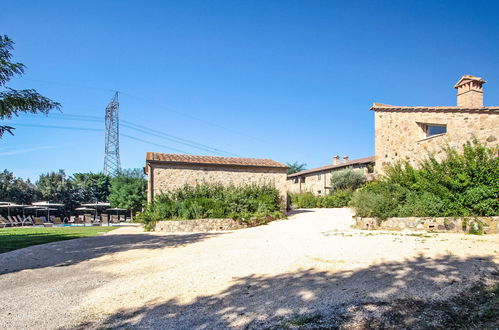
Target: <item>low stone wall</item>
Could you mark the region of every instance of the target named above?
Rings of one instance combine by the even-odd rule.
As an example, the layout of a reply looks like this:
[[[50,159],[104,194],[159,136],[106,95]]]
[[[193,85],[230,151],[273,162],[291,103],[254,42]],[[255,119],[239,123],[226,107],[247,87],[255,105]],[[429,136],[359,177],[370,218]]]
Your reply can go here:
[[[246,228],[250,227],[248,225],[240,223],[238,221],[231,219],[222,219],[218,218],[216,219],[205,219],[170,221],[158,221],[155,227],[155,231],[172,232],[201,232],[216,231],[233,230]]]
[[[355,218],[356,222],[355,227],[361,229],[375,230],[375,229],[399,231],[404,230],[439,232],[454,232],[458,233],[467,232],[471,232],[488,234],[499,233],[499,216],[491,217],[431,217],[419,218],[415,217],[399,218],[388,218],[382,221],[374,218]]]

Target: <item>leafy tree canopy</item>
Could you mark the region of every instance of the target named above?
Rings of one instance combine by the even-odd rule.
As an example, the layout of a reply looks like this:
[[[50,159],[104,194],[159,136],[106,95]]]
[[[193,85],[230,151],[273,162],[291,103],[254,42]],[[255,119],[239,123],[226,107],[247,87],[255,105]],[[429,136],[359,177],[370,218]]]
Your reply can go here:
[[[6,35],[0,36],[0,85],[4,90],[0,90],[0,120],[9,119],[13,116],[17,116],[21,113],[42,113],[46,114],[53,109],[60,109],[60,104],[38,93],[33,89],[16,90],[6,86],[7,82],[11,80],[16,75],[22,75],[25,70],[25,65],[21,63],[11,61],[12,57],[11,50],[13,50],[14,42]],[[14,127],[4,125],[0,125],[0,137],[6,132],[13,134]]]
[[[109,193],[111,182],[111,178],[103,173],[77,173],[73,175],[72,181],[77,199],[83,203],[87,202],[102,201],[107,201]]]
[[[142,169],[130,169],[121,171],[120,173],[111,179],[109,201],[112,207],[116,207],[130,209],[135,212],[140,211],[146,200],[146,192],[145,192],[147,183]]]

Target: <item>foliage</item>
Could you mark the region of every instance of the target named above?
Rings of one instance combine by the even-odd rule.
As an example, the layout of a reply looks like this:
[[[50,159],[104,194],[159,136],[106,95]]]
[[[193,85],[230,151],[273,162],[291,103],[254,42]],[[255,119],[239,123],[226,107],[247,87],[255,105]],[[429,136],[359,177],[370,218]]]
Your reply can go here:
[[[79,202],[76,197],[77,197],[76,190],[70,179],[66,175],[64,170],[60,170],[57,172],[52,172],[41,175],[36,183],[36,187],[41,199],[55,203],[62,203],[66,205],[60,210],[66,214],[71,210],[78,206]]]
[[[242,187],[238,186],[225,186],[217,184],[206,184],[195,186],[188,186],[172,191],[159,194],[153,203],[148,204],[138,217],[140,221],[144,223],[147,230],[152,230],[157,220],[197,219],[208,218],[230,218],[248,223],[268,221],[270,217],[275,218],[280,218],[284,216],[280,210],[280,198],[278,190],[273,187],[251,185]]]
[[[339,171],[333,171],[331,174],[330,185],[332,191],[349,189],[354,190],[360,187],[366,180],[366,178],[362,170],[346,169]]]
[[[124,170],[110,180],[109,197],[109,201],[112,207],[126,208],[136,212],[141,210],[146,200],[146,189],[147,181],[142,170],[140,169],[131,169],[127,170]]]
[[[343,207],[347,206],[353,193],[351,189],[346,189],[342,190],[337,190],[333,192],[329,195],[323,196],[316,196],[311,193],[292,194],[290,195],[291,203],[294,208],[334,208]]]
[[[288,175],[300,172],[306,169],[307,164],[305,163],[301,163],[301,164],[296,161],[292,163],[286,163],[286,164],[289,168],[288,167],[287,173]]]
[[[19,113],[42,113],[47,114],[51,109],[60,109],[60,104],[51,100],[48,98],[39,94],[33,89],[15,90],[4,85],[16,75],[22,75],[25,69],[25,65],[21,63],[17,63],[11,62],[13,47],[14,43],[8,36],[0,36],[0,86],[4,87],[5,91],[0,91],[0,120],[11,119],[13,115],[17,117]],[[14,127],[4,125],[0,125],[0,139],[5,132],[13,133]]]
[[[0,172],[0,201],[17,203],[20,204],[29,204],[37,199],[37,192],[35,186],[29,179],[25,181],[21,178],[14,177],[13,173],[7,170],[2,171],[4,172]]]
[[[0,253],[2,253],[30,246],[35,245],[58,241],[90,236],[100,235],[117,228],[117,227],[100,227],[60,227],[42,228],[38,227],[20,228],[8,228],[0,229]]]
[[[103,173],[75,173],[72,178],[71,181],[74,187],[74,194],[77,200],[83,203],[86,202],[107,201],[109,195],[109,191],[111,183],[111,178]]]
[[[445,148],[446,158],[440,162],[431,156],[419,164],[418,169],[406,163],[400,163],[388,168],[385,177],[378,181],[370,183],[355,192],[350,203],[355,209],[358,216],[378,218],[416,216],[490,216],[499,214],[499,167],[498,148],[488,148],[482,145],[477,141],[471,141],[464,145],[462,154],[449,147]]]

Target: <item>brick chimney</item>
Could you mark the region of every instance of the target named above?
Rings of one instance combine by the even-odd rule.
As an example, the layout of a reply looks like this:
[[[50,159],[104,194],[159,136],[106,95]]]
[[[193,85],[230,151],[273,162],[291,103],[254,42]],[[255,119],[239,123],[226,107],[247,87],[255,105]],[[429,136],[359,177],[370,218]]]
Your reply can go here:
[[[483,92],[482,85],[487,82],[481,78],[470,75],[465,75],[456,83],[457,84],[453,87],[457,89],[457,107],[478,108],[483,107]]]
[[[340,164],[340,157],[341,156],[337,155],[333,157],[333,165],[337,165]]]
[[[344,162],[348,162],[349,160],[349,156],[344,156],[343,158]]]

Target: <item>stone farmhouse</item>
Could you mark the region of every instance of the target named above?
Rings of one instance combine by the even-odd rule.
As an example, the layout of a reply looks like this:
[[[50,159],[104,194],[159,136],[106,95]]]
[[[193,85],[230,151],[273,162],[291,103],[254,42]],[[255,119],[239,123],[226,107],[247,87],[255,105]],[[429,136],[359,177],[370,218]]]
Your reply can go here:
[[[486,81],[481,78],[465,74],[454,86],[457,90],[457,106],[397,106],[374,103],[371,109],[375,112],[375,173],[382,173],[385,166],[401,161],[407,161],[414,165],[430,153],[440,160],[444,154],[442,148],[447,145],[453,148],[460,149],[465,142],[474,138],[489,146],[497,146],[499,137],[499,107],[489,107],[483,105],[483,85]]]
[[[284,209],[287,204],[286,174],[288,166],[269,159],[263,159],[228,157],[202,156],[148,152],[146,156],[146,163],[145,172],[148,178],[147,191],[147,202],[153,201],[156,195],[164,191],[170,191],[188,185],[194,185],[206,183],[229,185],[247,185],[251,184],[276,186],[280,193]]]
[[[309,192],[315,195],[323,196],[329,194],[331,175],[333,172],[347,169],[356,169],[361,170],[369,177],[369,173],[373,173],[374,167],[374,157],[369,157],[352,160],[348,160],[348,156],[343,157],[343,161],[341,161],[339,156],[334,156],[332,164],[299,172],[287,176],[288,184],[288,193],[302,193]]]

